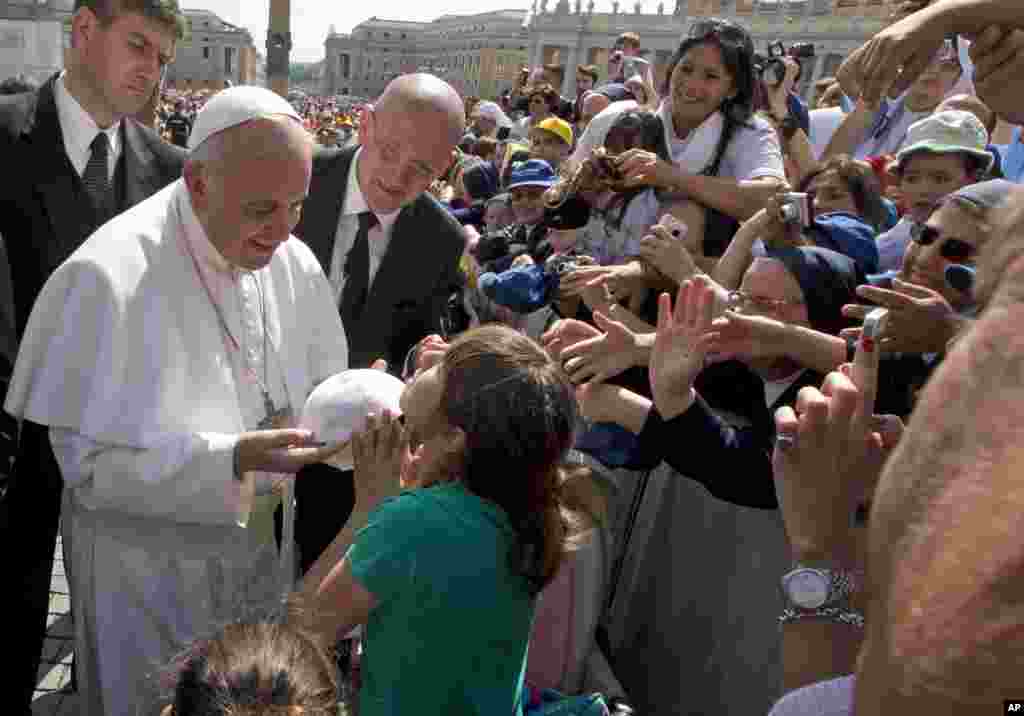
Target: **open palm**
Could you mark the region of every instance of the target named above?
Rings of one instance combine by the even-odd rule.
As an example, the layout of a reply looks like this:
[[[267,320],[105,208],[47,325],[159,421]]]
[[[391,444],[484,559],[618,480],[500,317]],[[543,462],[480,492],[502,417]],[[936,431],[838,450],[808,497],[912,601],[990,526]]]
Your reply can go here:
[[[650,360],[649,374],[656,406],[664,418],[668,419],[685,411],[692,403],[694,398],[693,383],[704,366],[707,353],[717,336],[712,329],[716,298],[712,282],[706,276],[699,276],[690,281],[684,281],[679,288],[674,309],[667,294],[660,295],[656,338]]]

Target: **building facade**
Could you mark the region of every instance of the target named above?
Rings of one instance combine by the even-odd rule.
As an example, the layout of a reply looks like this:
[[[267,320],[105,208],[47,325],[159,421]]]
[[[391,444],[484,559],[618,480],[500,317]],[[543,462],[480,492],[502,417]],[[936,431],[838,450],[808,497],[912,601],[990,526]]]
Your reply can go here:
[[[372,98],[397,74],[418,70],[432,72],[443,77],[465,96],[494,97],[512,86],[520,65],[558,64],[565,68],[562,95],[575,96],[575,66],[596,64],[604,80],[610,48],[620,34],[629,30],[641,35],[642,55],[654,65],[657,84],[663,82],[665,69],[682,36],[695,20],[711,16],[731,17],[751,30],[757,50],[764,52],[772,41],[814,43],[815,58],[803,61],[802,90],[806,91],[816,79],[834,74],[844,57],[884,26],[896,0],[678,0],[670,7],[662,0],[651,8],[638,1],[626,10],[618,0],[602,0],[603,7],[598,11],[593,0],[535,0],[531,11],[507,10],[463,16],[443,16],[429,23],[371,19],[357,25],[350,34],[328,33],[321,89],[324,94],[346,94]]]
[[[246,30],[225,21],[212,12],[205,10],[185,9],[190,26],[188,39],[178,44],[174,62],[168,66],[165,81],[165,87],[181,90],[200,89],[220,90],[226,86],[228,81],[233,85],[257,84],[260,59],[250,33]]]
[[[575,96],[575,66],[583,64],[597,64],[604,82],[610,49],[618,36],[629,30],[640,35],[643,56],[653,64],[656,84],[662,85],[667,65],[681,38],[695,21],[711,16],[732,18],[749,29],[759,52],[766,52],[770,43],[780,41],[787,46],[797,42],[814,43],[816,57],[802,61],[801,89],[805,92],[816,79],[834,74],[845,57],[883,27],[894,6],[887,0],[678,0],[673,8],[660,1],[653,12],[645,12],[641,2],[637,2],[627,11],[615,0],[611,4],[611,12],[596,12],[594,0],[587,0],[586,7],[578,0],[570,7],[568,0],[559,0],[552,7],[548,0],[535,0],[529,28],[529,65],[560,64],[566,69],[561,93],[565,96]]]
[[[409,72],[424,71],[441,76],[462,94],[486,97],[495,95],[500,89],[511,85],[518,67],[527,61],[528,35],[524,24],[527,13],[521,10],[500,10],[473,15],[445,15],[429,23],[372,18],[355,26],[350,34],[331,32],[326,39],[321,92],[328,95],[349,95],[367,98],[376,97],[393,77]]]
[[[0,0],[0,81],[12,77],[24,77],[39,84],[63,67],[65,49],[70,46],[70,21],[73,9],[73,0]]]

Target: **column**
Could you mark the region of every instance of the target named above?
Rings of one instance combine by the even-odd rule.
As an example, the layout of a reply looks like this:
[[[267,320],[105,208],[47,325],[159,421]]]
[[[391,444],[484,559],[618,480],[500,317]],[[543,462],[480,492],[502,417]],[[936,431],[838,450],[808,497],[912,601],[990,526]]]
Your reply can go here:
[[[580,40],[579,33],[576,34],[573,45],[568,48],[568,56],[564,68],[565,68],[561,92],[562,96],[569,98],[575,97],[576,87],[576,66],[581,63],[577,61]]]
[[[269,7],[269,22],[266,47],[267,51],[266,60],[267,86],[283,97],[287,97],[289,78],[289,55],[292,44],[290,29],[290,0],[270,0]]]

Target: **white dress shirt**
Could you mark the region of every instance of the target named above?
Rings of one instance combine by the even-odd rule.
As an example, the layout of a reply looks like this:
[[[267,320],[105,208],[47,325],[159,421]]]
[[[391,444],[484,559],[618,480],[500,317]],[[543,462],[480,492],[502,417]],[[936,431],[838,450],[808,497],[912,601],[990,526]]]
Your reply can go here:
[[[101,130],[92,117],[68,91],[64,82],[65,73],[62,73],[54,83],[54,97],[66,153],[73,167],[80,176],[84,173],[91,154],[91,144],[100,130],[106,133],[109,141],[108,160],[108,179],[112,178],[121,152],[120,130],[121,120],[106,129]]]
[[[353,247],[358,229],[358,214],[370,210],[359,185],[357,168],[362,149],[360,147],[353,158],[348,174],[346,194],[337,228],[328,279],[334,293],[335,303],[339,301],[347,277],[344,270],[348,254]],[[372,287],[374,279],[389,245],[394,224],[401,210],[384,214],[374,212],[380,224],[370,229],[368,236],[369,259],[368,288]]]

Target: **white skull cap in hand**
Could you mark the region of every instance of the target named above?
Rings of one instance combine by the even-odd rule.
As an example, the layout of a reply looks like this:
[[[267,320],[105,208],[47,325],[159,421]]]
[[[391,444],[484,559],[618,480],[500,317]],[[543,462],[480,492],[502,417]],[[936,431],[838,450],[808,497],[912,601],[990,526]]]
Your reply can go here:
[[[401,380],[385,372],[374,369],[352,369],[337,374],[327,379],[315,388],[304,405],[299,427],[313,432],[317,440],[332,443],[346,440],[365,427],[367,415],[372,413],[379,415],[386,409],[396,416],[401,413],[399,401],[405,386]],[[332,466],[344,470],[352,469],[351,450],[345,449],[329,461]]]

